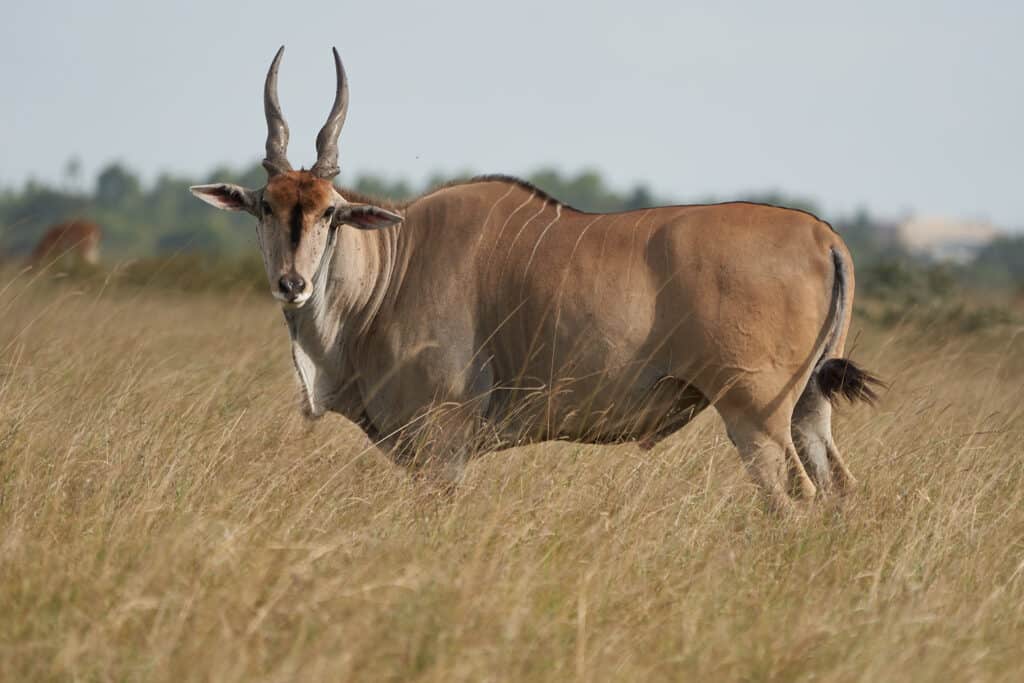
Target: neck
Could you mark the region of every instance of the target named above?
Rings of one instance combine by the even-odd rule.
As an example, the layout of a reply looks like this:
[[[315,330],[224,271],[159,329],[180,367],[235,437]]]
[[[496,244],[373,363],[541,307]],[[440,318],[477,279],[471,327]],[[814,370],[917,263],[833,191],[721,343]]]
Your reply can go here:
[[[362,409],[362,402],[358,392],[358,355],[362,347],[373,344],[374,323],[381,308],[388,305],[400,285],[408,252],[405,223],[379,230],[362,230],[349,226],[339,227],[313,282],[314,291],[305,305],[298,309],[286,309],[285,314],[293,344],[293,354],[314,415],[328,409],[337,411],[358,422]],[[314,368],[313,377],[306,377],[299,356],[307,358]]]

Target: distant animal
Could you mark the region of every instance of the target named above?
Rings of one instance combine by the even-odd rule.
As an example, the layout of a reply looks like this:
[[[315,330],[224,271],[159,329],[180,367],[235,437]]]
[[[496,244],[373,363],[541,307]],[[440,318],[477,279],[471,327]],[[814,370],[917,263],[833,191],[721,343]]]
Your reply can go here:
[[[102,231],[96,223],[83,219],[73,219],[53,225],[46,231],[29,257],[31,263],[35,264],[47,259],[57,259],[67,256],[95,266],[99,258],[99,246],[102,236]]]
[[[825,222],[801,211],[747,203],[666,207],[610,214],[579,212],[524,181],[504,176],[485,176],[444,186],[404,204],[375,200],[332,185],[339,171],[337,142],[349,102],[348,79],[334,49],[337,83],[334,105],[316,141],[317,160],[310,170],[294,170],[286,157],[288,130],[277,99],[277,79],[283,46],[274,58],[264,84],[267,186],[256,190],[223,183],[191,187],[197,197],[219,208],[252,213],[273,296],[282,303],[306,414],[316,418],[331,410],[352,420],[395,461],[456,480],[471,454],[553,439],[592,443],[636,442],[647,448],[681,428],[706,406],[714,405],[746,466],[773,506],[785,511],[820,492],[849,488],[854,482],[831,434],[832,401],[840,396],[871,401],[876,378],[841,356],[848,333],[854,293],[854,265],[844,241]]]

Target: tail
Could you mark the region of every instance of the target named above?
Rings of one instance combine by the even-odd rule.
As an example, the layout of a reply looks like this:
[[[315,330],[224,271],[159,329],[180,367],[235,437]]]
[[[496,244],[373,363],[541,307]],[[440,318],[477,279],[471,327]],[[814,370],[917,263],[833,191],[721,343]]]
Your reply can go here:
[[[883,389],[888,386],[875,375],[861,368],[852,361],[842,358],[831,358],[823,362],[816,371],[815,376],[818,386],[824,397],[832,403],[836,403],[840,397],[852,402],[860,400],[872,405],[877,401],[878,397],[875,388]]]
[[[813,378],[824,397],[834,404],[842,397],[851,402],[860,401],[873,405],[878,399],[877,389],[883,389],[888,386],[878,377],[860,367],[849,359],[833,357],[839,337],[848,314],[850,298],[847,285],[846,264],[843,257],[837,249],[831,248],[834,267],[834,278],[830,316],[830,333],[823,352],[813,373]]]

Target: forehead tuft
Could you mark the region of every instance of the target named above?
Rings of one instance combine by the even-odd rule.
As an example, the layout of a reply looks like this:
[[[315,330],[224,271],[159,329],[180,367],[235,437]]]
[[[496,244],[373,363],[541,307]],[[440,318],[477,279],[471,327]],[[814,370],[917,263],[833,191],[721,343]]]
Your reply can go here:
[[[303,212],[312,212],[322,210],[333,203],[333,187],[330,181],[315,176],[308,171],[291,171],[277,175],[270,179],[265,189],[264,196],[275,209],[288,207],[301,206]]]

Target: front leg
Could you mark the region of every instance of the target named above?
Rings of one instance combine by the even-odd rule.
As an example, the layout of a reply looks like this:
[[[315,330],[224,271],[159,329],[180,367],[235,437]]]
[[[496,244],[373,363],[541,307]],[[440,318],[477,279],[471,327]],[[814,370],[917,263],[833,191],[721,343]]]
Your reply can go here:
[[[414,478],[448,491],[454,491],[464,474],[465,468],[469,461],[488,450],[492,440],[486,421],[479,413],[479,401],[465,404],[448,403],[433,407],[414,418],[404,427],[383,435],[377,434],[375,430],[367,430],[367,434],[385,451],[394,462],[408,471]]]

